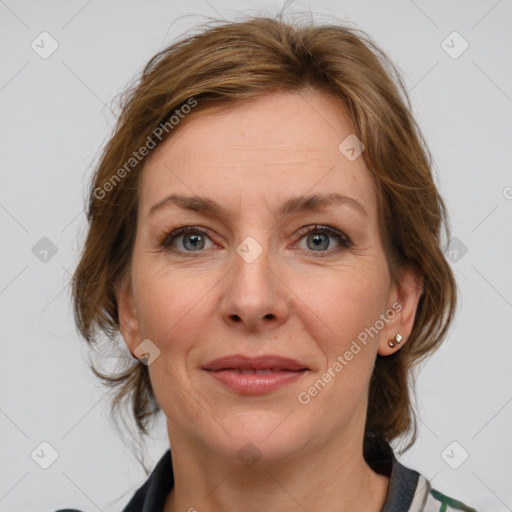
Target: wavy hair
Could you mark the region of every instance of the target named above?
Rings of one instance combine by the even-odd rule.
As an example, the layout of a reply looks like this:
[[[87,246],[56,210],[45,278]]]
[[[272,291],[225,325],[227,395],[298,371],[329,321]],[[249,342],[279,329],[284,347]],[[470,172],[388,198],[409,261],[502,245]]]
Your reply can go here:
[[[370,383],[365,431],[364,453],[376,438],[391,441],[404,434],[412,435],[406,450],[416,441],[416,417],[411,397],[414,390],[413,367],[436,350],[445,338],[455,312],[457,295],[454,277],[441,247],[442,227],[449,238],[446,207],[433,180],[431,155],[413,116],[406,88],[396,67],[363,31],[341,23],[317,24],[312,22],[286,21],[280,15],[275,18],[251,16],[241,21],[213,21],[168,46],[151,58],[134,84],[121,97],[121,111],[113,134],[105,146],[91,181],[87,207],[88,229],[80,260],[72,279],[74,316],[79,332],[91,346],[99,343],[104,333],[111,348],[120,329],[114,287],[129,271],[137,221],[138,186],[145,158],[132,159],[142,146],[155,147],[179,130],[179,125],[162,135],[157,130],[194,98],[197,104],[187,117],[241,103],[273,91],[299,92],[312,89],[330,94],[342,102],[358,136],[366,147],[363,158],[377,185],[378,195],[379,227],[391,278],[396,284],[404,267],[415,269],[423,278],[423,288],[409,340],[400,350],[386,357],[377,356]],[[93,371],[107,385],[116,389],[111,404],[112,417],[123,404],[129,405],[139,435],[148,435],[148,423],[160,409],[154,394],[147,367],[126,354],[117,373]]]

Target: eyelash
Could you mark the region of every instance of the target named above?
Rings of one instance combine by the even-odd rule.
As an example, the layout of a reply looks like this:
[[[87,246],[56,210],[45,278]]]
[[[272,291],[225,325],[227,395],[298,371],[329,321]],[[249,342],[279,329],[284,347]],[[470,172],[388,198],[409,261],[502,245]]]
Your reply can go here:
[[[353,244],[349,237],[340,231],[329,226],[321,225],[315,225],[302,228],[299,231],[299,241],[306,236],[312,233],[318,232],[330,235],[338,241],[341,247],[328,251],[306,251],[312,253],[316,253],[314,257],[325,257],[353,247]],[[191,226],[184,226],[173,231],[169,230],[164,231],[158,238],[158,246],[164,250],[182,255],[187,252],[191,255],[195,252],[204,252],[202,251],[182,251],[174,249],[170,247],[176,238],[192,233],[208,236],[207,232],[199,227]]]

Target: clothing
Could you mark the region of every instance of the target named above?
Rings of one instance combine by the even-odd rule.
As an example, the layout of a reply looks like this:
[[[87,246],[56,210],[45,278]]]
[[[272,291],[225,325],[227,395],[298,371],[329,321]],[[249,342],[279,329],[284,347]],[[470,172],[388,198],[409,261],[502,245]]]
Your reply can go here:
[[[449,512],[454,511],[477,512],[476,510],[433,489],[425,478],[417,472],[402,465],[396,458],[391,447],[387,443],[374,446],[369,454],[364,455],[371,468],[378,473],[390,476],[390,481],[388,493],[382,512]],[[169,448],[161,458],[145,482],[136,492],[122,512],[162,512],[167,496],[174,484],[171,452]],[[55,512],[81,512],[73,509],[62,509]]]

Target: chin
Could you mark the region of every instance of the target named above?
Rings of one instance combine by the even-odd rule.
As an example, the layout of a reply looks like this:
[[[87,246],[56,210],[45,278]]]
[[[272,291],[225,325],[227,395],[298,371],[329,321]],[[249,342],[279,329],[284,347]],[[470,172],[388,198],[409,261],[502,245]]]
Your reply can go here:
[[[216,451],[220,452],[227,458],[234,458],[249,466],[259,461],[270,463],[277,462],[289,457],[308,444],[307,430],[301,431],[292,424],[296,418],[292,419],[293,414],[287,417],[287,413],[278,413],[266,411],[257,411],[234,414],[219,420],[219,422],[226,430],[217,428],[214,430],[221,436],[209,441],[216,446]],[[205,433],[203,441],[207,442],[208,438]]]

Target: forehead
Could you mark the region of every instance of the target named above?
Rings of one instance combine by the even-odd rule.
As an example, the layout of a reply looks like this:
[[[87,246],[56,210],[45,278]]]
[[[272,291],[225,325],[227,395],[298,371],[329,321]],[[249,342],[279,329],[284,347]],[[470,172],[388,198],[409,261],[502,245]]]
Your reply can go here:
[[[354,128],[341,103],[329,95],[316,92],[287,93],[275,92],[232,107],[227,110],[212,113],[202,112],[190,119],[184,119],[176,132],[149,155],[145,163],[140,186],[140,206],[145,212],[154,204],[170,193],[209,196],[226,205],[236,202],[238,206],[251,206],[263,201],[266,205],[297,195],[338,192],[353,197],[364,204],[370,215],[374,214],[376,198],[374,183],[362,156],[351,162],[339,148],[340,143],[354,133]]]

